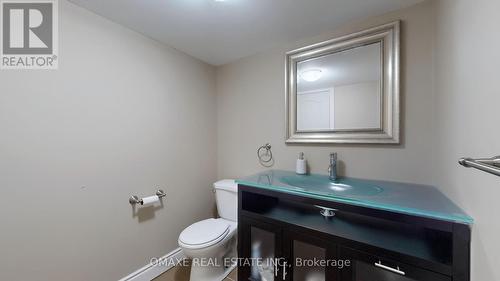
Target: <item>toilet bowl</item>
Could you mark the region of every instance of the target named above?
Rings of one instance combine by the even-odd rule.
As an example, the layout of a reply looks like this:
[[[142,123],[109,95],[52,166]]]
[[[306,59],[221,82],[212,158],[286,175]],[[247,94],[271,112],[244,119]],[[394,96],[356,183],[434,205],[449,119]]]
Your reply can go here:
[[[192,259],[192,264],[190,277],[190,281],[218,281],[222,280],[235,268],[234,259],[236,257],[237,225],[237,184],[232,180],[223,180],[214,183],[214,188],[216,196],[217,207],[220,218],[215,219],[213,218],[200,221],[192,224],[183,230],[179,236],[178,243],[186,256]]]

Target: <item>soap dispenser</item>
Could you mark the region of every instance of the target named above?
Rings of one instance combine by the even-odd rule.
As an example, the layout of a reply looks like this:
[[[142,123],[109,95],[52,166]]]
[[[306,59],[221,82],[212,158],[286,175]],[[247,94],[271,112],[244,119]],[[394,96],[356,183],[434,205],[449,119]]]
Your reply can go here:
[[[308,174],[307,173],[307,162],[305,158],[304,157],[304,153],[302,152],[300,152],[296,164],[296,173],[300,175]]]

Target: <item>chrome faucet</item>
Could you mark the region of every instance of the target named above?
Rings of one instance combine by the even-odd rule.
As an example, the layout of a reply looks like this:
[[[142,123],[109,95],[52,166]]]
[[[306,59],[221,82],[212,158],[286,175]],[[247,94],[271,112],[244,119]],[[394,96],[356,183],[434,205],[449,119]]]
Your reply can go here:
[[[330,153],[330,164],[328,169],[329,173],[329,177],[330,181],[334,181],[337,180],[337,153],[333,152],[334,153]]]

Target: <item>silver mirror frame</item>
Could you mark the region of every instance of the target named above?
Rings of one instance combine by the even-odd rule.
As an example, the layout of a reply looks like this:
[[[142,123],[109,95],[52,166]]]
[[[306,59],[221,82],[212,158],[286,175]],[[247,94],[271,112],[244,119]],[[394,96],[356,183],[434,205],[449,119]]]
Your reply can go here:
[[[286,53],[286,143],[290,144],[297,143],[310,143],[323,144],[334,143],[357,144],[400,144],[400,20],[390,23],[319,43],[297,49]],[[297,63],[306,60],[365,45],[372,44],[378,42],[382,43],[382,82],[382,130],[358,131],[304,132],[297,131],[297,98],[296,91]]]

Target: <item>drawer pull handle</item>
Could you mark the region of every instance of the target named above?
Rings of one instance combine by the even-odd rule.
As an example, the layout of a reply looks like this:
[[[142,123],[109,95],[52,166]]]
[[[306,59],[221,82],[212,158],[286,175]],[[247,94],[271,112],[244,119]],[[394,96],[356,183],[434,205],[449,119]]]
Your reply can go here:
[[[314,206],[320,209],[320,213],[323,217],[328,218],[334,217],[336,214],[335,212],[339,210],[335,209],[334,209],[321,206],[317,205]]]
[[[405,272],[401,270],[400,271],[399,265],[396,269],[385,265],[383,265],[381,261],[375,263],[374,264],[376,267],[384,269],[394,273],[396,273],[404,276],[405,274]]]

